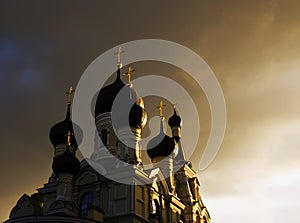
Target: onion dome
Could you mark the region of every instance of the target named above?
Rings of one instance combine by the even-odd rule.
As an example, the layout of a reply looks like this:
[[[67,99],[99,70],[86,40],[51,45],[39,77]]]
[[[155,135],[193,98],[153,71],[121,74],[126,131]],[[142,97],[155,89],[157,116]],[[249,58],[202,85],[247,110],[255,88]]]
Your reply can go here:
[[[96,101],[95,110],[95,117],[96,117],[100,114],[107,112],[111,112],[111,110],[114,100],[119,92],[125,85],[121,79],[120,76],[120,69],[118,69],[117,73],[117,77],[115,81],[111,84],[105,87],[100,90]]]
[[[161,121],[160,133],[157,136],[150,140],[147,146],[147,153],[148,155],[151,159],[152,160],[155,158],[160,156],[165,157],[169,156],[174,150],[176,145],[176,141],[172,138],[166,135],[165,134],[163,130],[163,118]]]
[[[137,92],[133,88],[131,83],[127,84],[124,84],[120,77],[120,68],[117,72],[117,77],[115,81],[111,84],[105,87],[100,90],[96,101],[95,110],[95,118],[100,114],[107,112],[112,112],[112,106],[116,97],[120,93],[120,99],[118,102],[118,110],[113,114],[118,121],[118,126],[124,126],[128,125],[128,120],[130,126],[135,128],[139,128],[141,129],[145,127],[147,120],[147,114],[144,108],[144,103],[141,97],[139,97]],[[127,115],[126,108],[128,108],[129,112],[129,117],[125,115]]]
[[[182,122],[181,117],[177,115],[176,110],[174,107],[174,112],[172,116],[169,118],[168,123],[171,128],[176,127],[181,127]]]
[[[61,174],[62,173],[67,173],[75,175],[79,173],[80,169],[80,162],[70,151],[68,147],[65,152],[59,156],[54,159],[52,166],[53,172],[57,175]]]
[[[132,127],[139,128],[143,129],[145,127],[147,120],[147,114],[145,111],[143,102],[141,98],[136,102],[134,103],[129,113],[129,125]]]
[[[81,128],[77,125],[71,121],[71,116],[70,118],[71,112],[71,105],[69,102],[67,105],[67,111],[65,120],[62,121],[54,125],[50,130],[49,137],[51,142],[54,146],[59,144],[63,144],[67,142],[68,138],[68,132],[70,131],[72,134],[70,141],[71,145],[75,145],[76,149],[81,142],[83,134]],[[77,138],[75,138],[74,133],[74,129],[76,130],[76,134]]]

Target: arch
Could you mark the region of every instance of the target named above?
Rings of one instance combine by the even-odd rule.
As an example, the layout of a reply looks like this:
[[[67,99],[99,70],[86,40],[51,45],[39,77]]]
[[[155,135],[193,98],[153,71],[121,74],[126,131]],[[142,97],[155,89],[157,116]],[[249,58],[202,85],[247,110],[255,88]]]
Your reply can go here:
[[[94,204],[95,200],[94,194],[90,191],[88,192],[87,192],[81,197],[80,202],[80,208],[79,213],[80,217],[85,218],[89,217],[88,216],[88,211],[90,207]]]

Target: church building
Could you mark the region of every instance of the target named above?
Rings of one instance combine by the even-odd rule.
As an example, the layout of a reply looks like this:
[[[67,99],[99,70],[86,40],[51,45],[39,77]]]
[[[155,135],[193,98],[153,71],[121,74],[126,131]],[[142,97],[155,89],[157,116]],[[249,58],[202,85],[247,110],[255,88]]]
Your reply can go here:
[[[83,133],[79,126],[72,122],[71,117],[72,107],[70,98],[67,104],[65,119],[51,127],[49,137],[54,149],[52,164],[52,174],[47,182],[32,195],[23,194],[12,209],[9,218],[5,223],[28,223],[32,222],[55,223],[98,223],[102,222],[109,223],[210,223],[210,215],[201,198],[199,181],[191,163],[185,158],[181,138],[182,121],[176,108],[171,117],[163,117],[163,102],[158,106],[160,113],[160,133],[148,142],[146,153],[150,159],[152,167],[146,169],[143,164],[141,141],[144,128],[147,124],[147,113],[145,109],[143,100],[134,89],[131,83],[126,84],[120,79],[122,66],[119,61],[115,82],[99,90],[95,106],[94,116],[98,139],[91,157],[84,159],[80,162],[76,156],[76,152],[81,141]],[[126,93],[122,102],[130,106],[129,117],[126,112],[117,113],[118,127],[113,126],[112,115],[113,102],[121,89]],[[164,125],[168,125],[172,133],[169,137],[164,131]],[[68,95],[73,94],[73,89],[69,88]],[[127,73],[129,77],[132,71],[130,67]]]

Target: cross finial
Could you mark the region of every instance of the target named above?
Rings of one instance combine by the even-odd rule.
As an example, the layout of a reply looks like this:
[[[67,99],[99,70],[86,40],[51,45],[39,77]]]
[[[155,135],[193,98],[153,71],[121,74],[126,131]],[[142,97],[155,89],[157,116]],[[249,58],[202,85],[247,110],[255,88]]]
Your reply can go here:
[[[128,69],[128,71],[123,75],[126,75],[128,78],[128,84],[131,85],[131,77],[132,73],[136,70],[131,68],[133,67],[129,66]]]
[[[174,110],[176,110],[177,104],[178,103],[173,103],[172,105]]]
[[[159,109],[160,116],[162,119],[163,115],[163,108],[167,105],[163,104],[163,103],[162,99],[159,104],[160,105],[155,108]]]
[[[119,69],[122,68],[121,57],[121,53],[125,52],[120,48],[122,47],[119,47],[118,50],[119,51],[114,54],[117,55],[117,66]]]
[[[71,103],[72,96],[75,91],[72,86],[70,86],[68,91],[65,93],[68,95],[67,104],[68,106],[72,104]]]
[[[69,147],[71,144],[71,135],[72,135],[70,130],[69,129],[67,136],[67,146]]]

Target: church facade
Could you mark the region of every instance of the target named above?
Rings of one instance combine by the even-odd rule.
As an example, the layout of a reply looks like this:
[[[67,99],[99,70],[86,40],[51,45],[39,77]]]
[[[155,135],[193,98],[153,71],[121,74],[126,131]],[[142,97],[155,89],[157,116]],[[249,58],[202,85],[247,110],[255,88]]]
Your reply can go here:
[[[95,121],[98,139],[93,153],[89,159],[85,159],[80,162],[76,157],[76,151],[81,140],[82,132],[79,126],[71,121],[71,99],[67,104],[66,118],[52,127],[50,131],[49,137],[54,149],[52,165],[53,172],[46,184],[31,195],[24,194],[17,202],[11,211],[9,218],[5,223],[37,222],[54,223],[94,223],[98,222],[121,223],[210,223],[210,215],[202,200],[200,192],[200,184],[196,174],[190,162],[185,159],[180,133],[182,126],[181,118],[175,108],[172,116],[168,118],[168,125],[172,132],[171,137],[164,133],[166,122],[162,112],[164,104],[160,103],[160,133],[148,142],[147,153],[152,163],[152,168],[145,169],[141,153],[141,141],[143,129],[147,123],[147,114],[144,107],[144,103],[130,83],[124,84],[120,77],[122,65],[118,64],[117,77],[113,83],[101,89],[96,100],[95,111]],[[115,98],[121,89],[125,89],[124,103],[130,105],[129,118],[121,112],[118,117],[119,123],[118,128],[113,128],[112,119],[112,105]],[[68,93],[73,94],[71,87]],[[130,128],[126,127],[128,120]],[[129,76],[132,69],[128,69]]]

